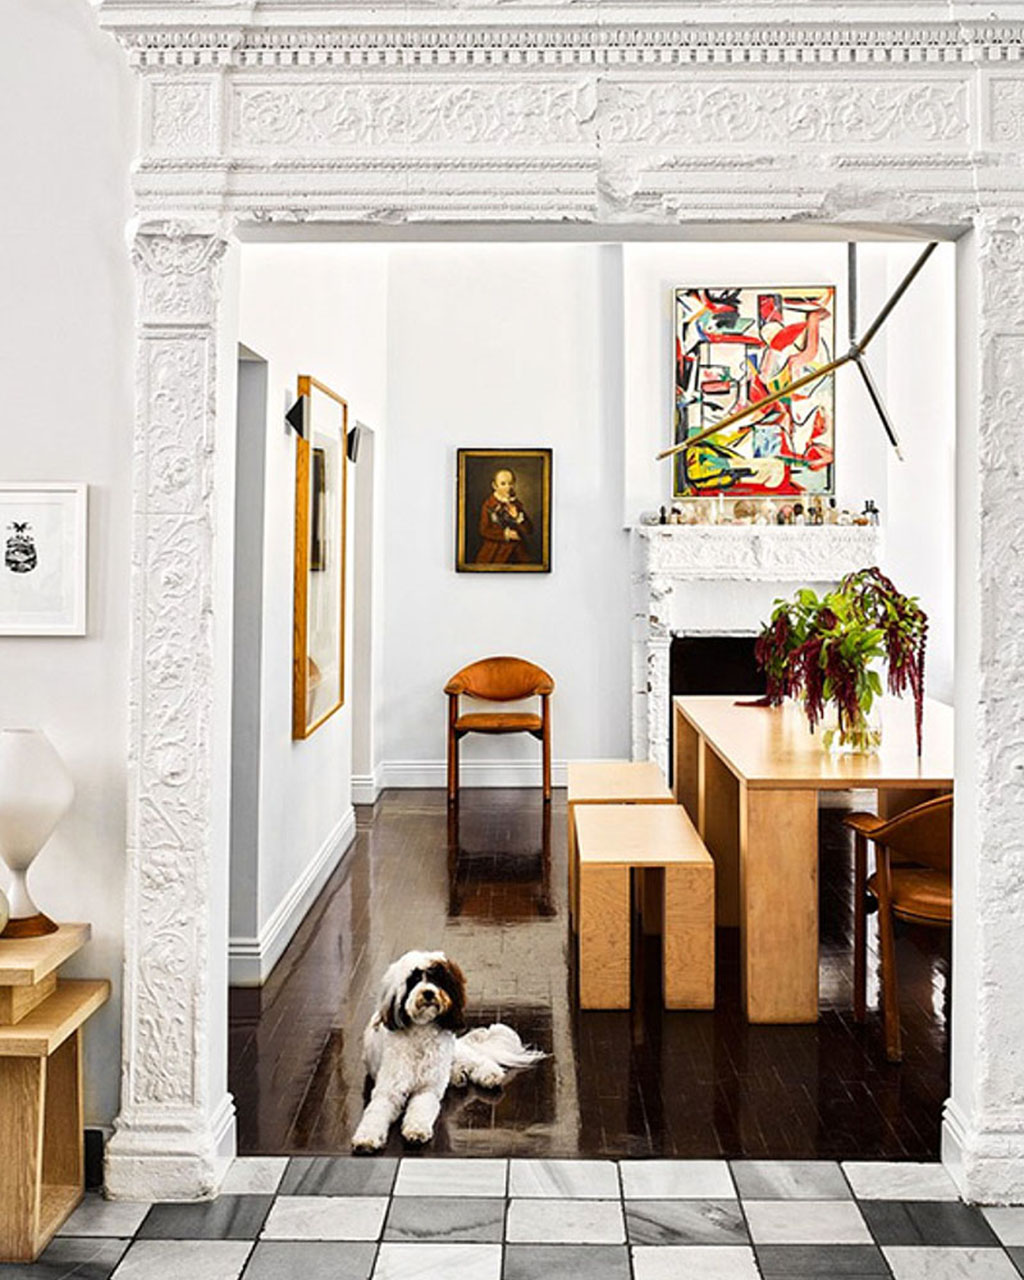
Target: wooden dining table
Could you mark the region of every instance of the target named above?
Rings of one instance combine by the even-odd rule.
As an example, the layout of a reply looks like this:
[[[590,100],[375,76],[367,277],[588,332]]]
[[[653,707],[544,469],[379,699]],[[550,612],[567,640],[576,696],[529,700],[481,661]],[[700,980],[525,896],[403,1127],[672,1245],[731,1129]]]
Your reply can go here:
[[[821,792],[873,789],[878,791],[879,811],[886,816],[953,787],[953,709],[931,699],[925,699],[922,754],[918,757],[912,700],[885,698],[881,707],[882,741],[878,752],[862,755],[833,755],[823,747],[820,732],[811,733],[802,707],[790,701],[780,707],[756,706],[732,695],[674,697],[673,701],[674,766],[673,787],[677,802],[685,807],[715,861],[717,926],[739,926],[742,1000],[747,1020],[757,1023],[805,1023],[818,1017],[818,809]]]

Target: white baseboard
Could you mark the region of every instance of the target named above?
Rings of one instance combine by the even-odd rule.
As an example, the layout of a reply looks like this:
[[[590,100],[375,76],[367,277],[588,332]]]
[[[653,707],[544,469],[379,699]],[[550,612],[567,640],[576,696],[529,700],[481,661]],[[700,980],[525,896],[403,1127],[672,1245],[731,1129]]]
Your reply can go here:
[[[375,804],[383,788],[382,775],[382,767],[377,765],[371,774],[351,776],[352,804],[369,805]]]
[[[462,761],[460,769],[460,788],[540,788],[542,780],[540,761]],[[382,786],[390,788],[445,788],[447,784],[447,765],[445,761],[391,761],[383,763],[380,770]],[[557,788],[566,786],[566,761],[552,761],[552,785]]]
[[[229,984],[233,986],[253,987],[262,986],[318,894],[354,838],[356,832],[354,811],[350,806],[329,835],[315,856],[255,937],[230,937],[229,942]]]

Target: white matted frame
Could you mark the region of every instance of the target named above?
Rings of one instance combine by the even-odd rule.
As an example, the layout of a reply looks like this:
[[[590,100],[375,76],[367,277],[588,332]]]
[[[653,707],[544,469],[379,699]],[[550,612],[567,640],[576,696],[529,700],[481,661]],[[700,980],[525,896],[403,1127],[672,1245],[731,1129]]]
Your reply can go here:
[[[0,636],[80,636],[86,634],[87,582],[87,485],[83,483],[29,482],[0,482],[0,532],[4,551],[0,567]]]

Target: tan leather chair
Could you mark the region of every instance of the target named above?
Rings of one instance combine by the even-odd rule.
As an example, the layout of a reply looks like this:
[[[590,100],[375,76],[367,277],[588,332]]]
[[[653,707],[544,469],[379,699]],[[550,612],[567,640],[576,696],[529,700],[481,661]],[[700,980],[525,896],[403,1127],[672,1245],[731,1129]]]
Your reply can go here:
[[[902,1060],[898,986],[893,931],[893,918],[916,924],[950,929],[952,914],[952,892],[951,875],[953,795],[942,795],[903,812],[888,821],[870,813],[852,813],[845,820],[855,833],[854,900],[854,1015],[859,1022],[865,1020],[867,892],[877,899],[879,911],[879,935],[886,1056],[893,1063]],[[876,849],[876,871],[868,878],[866,871],[866,840],[872,840]]]
[[[551,801],[550,762],[550,727],[549,698],[554,689],[554,681],[544,670],[532,663],[516,657],[500,656],[487,658],[468,665],[455,674],[444,687],[449,700],[448,735],[448,799],[454,802],[458,792],[458,742],[467,733],[504,734],[526,731],[542,742],[544,801]],[[540,713],[489,711],[460,714],[460,696],[492,702],[502,703],[536,696],[540,697]]]

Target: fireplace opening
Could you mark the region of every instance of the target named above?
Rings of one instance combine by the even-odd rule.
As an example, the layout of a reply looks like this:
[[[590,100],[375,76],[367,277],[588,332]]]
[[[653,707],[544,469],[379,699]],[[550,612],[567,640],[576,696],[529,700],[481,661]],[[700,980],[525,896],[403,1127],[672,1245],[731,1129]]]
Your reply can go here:
[[[765,694],[765,678],[754,657],[755,635],[674,634],[670,646],[670,696],[692,695],[735,694],[739,696],[759,696]],[[671,774],[674,758],[672,705],[670,700],[669,723],[669,769]]]

